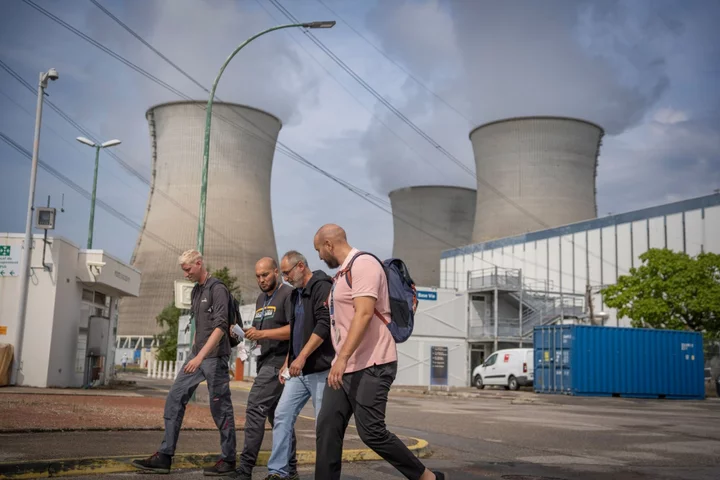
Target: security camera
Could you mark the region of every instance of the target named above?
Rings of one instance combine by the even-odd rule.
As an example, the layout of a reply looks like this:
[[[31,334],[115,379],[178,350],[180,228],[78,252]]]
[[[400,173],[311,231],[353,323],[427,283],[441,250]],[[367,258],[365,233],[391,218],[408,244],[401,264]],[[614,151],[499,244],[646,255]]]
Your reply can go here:
[[[88,266],[101,267],[105,266],[106,264],[105,262],[97,261],[93,261],[89,260],[86,262]]]
[[[56,69],[55,68],[51,68],[48,72],[47,75],[50,80],[54,81],[58,79],[59,77],[59,75]]]

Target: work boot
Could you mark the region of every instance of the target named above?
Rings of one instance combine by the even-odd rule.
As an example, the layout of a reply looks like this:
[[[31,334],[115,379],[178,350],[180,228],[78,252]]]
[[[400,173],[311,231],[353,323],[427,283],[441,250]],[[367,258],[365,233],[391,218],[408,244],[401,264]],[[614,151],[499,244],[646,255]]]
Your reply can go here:
[[[141,460],[132,460],[131,465],[139,469],[152,472],[166,474],[170,473],[170,469],[172,461],[172,456],[158,452],[157,452],[148,458]]]
[[[283,477],[277,474],[272,474],[267,476],[264,480],[300,480],[300,476],[296,473],[287,477]]]
[[[225,475],[225,478],[229,479],[238,480],[252,480],[252,476],[244,473],[241,473],[237,471],[232,472]]]
[[[228,462],[220,458],[213,467],[208,467],[203,470],[203,474],[206,476],[225,476],[234,473],[236,462]]]

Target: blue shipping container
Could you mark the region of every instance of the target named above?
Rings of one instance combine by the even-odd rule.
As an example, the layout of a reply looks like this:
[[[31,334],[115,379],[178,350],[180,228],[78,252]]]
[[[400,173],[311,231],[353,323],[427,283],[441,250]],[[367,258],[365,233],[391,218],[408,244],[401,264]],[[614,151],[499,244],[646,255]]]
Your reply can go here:
[[[703,341],[701,333],[680,331],[569,325],[535,326],[534,333],[534,387],[536,392],[586,396],[614,396],[644,398],[705,399]]]

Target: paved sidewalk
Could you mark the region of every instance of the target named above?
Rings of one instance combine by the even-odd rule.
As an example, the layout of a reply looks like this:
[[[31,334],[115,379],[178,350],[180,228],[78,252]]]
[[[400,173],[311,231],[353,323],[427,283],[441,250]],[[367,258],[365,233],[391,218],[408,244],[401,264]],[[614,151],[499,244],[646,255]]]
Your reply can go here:
[[[65,432],[18,434],[0,434],[0,478],[44,478],[50,476],[59,476],[120,473],[136,471],[130,464],[133,459],[146,457],[157,451],[164,434],[160,431],[123,431],[87,432]],[[214,464],[219,454],[219,434],[215,431],[183,431],[180,436],[177,451],[173,464],[175,469],[195,469]],[[315,422],[306,418],[299,418],[296,424],[298,464],[310,465],[315,463]],[[343,461],[348,462],[380,459],[365,446],[352,428],[347,431],[344,444]],[[427,456],[431,453],[427,443],[419,439],[408,437],[400,437],[419,456]],[[266,466],[272,444],[272,431],[267,429],[258,461],[258,466]],[[237,430],[238,453],[243,449],[244,431]]]
[[[97,395],[93,396],[73,394],[48,394],[6,393],[0,389],[0,412],[12,412],[12,415],[0,415],[0,432],[26,432],[59,430],[136,429],[164,429],[163,415],[165,399],[139,396]],[[183,429],[216,429],[207,405],[199,404],[188,404],[183,424]],[[237,428],[244,427],[244,411],[235,410],[235,419]]]

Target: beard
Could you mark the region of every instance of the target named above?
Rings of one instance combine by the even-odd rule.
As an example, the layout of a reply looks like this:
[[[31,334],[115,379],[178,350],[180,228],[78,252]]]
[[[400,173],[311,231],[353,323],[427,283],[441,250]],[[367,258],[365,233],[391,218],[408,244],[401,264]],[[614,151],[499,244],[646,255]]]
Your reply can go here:
[[[276,288],[277,284],[277,280],[278,279],[274,278],[270,281],[269,280],[268,286],[264,288],[261,288],[263,292],[267,293],[268,292],[272,291]]]
[[[322,259],[330,269],[334,269],[339,267],[341,265],[340,264],[336,258],[332,256],[330,256],[326,259]]]

